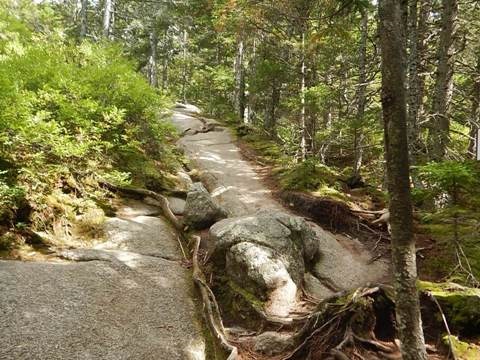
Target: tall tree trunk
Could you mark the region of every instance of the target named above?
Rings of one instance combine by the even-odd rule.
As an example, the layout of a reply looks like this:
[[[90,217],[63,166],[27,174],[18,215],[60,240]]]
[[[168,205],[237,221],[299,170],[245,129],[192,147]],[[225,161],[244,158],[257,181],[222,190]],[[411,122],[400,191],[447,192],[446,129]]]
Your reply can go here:
[[[441,23],[442,25],[437,52],[437,68],[435,78],[435,84],[432,105],[432,121],[430,127],[431,136],[430,141],[431,158],[434,160],[441,160],[445,156],[449,140],[449,125],[448,111],[452,93],[452,88],[454,39],[458,9],[458,5],[457,0],[442,0],[442,14]]]
[[[408,88],[407,101],[408,105],[407,122],[410,160],[413,162],[416,154],[415,147],[417,143],[418,131],[418,115],[420,99],[419,98],[419,84],[418,73],[419,65],[418,42],[418,0],[409,0],[408,25]]]
[[[406,66],[405,55],[405,42],[406,30],[402,14],[407,6],[407,1],[389,0],[379,0],[379,28],[382,63],[382,104],[384,124],[387,175],[387,185],[390,196],[390,202],[389,206],[392,244],[392,255],[394,278],[397,324],[401,346],[402,355],[404,360],[427,360],[420,314],[420,307],[416,282],[417,278],[415,245],[413,234],[412,207],[410,189],[407,131],[407,119],[405,85]]]
[[[105,38],[109,38],[111,34],[111,25],[113,6],[113,0],[105,0],[104,2],[104,6],[103,27],[103,35]]]
[[[244,43],[243,36],[239,35],[237,39],[236,54],[234,66],[235,86],[234,100],[234,104],[235,110],[240,121],[242,123],[244,122],[245,112],[245,79],[244,56]]]
[[[276,112],[280,99],[280,88],[278,83],[275,79],[271,83],[271,94],[264,125],[265,129],[271,137],[276,137],[276,130],[277,116]]]
[[[480,146],[479,142],[480,138],[479,130],[480,128],[480,48],[477,52],[477,61],[476,72],[472,75],[473,79],[473,84],[471,100],[472,104],[472,109],[470,125],[470,135],[469,152],[474,159],[478,159],[478,157]]]
[[[363,142],[363,135],[362,131],[363,121],[366,103],[366,66],[367,47],[368,27],[368,11],[364,10],[362,15],[361,26],[361,34],[359,50],[359,75],[358,86],[356,96],[357,107],[356,118],[356,123],[354,127],[354,153],[353,176],[359,176],[363,155],[363,150],[362,146]]]
[[[305,30],[303,30],[301,34],[301,86],[300,90],[301,104],[301,150],[301,156],[302,160],[306,160],[308,150],[307,147],[307,138],[306,113],[306,93],[305,95],[306,87],[306,75],[307,77],[306,68],[306,63],[305,34]]]
[[[157,34],[155,29],[151,29],[149,36],[150,52],[148,63],[148,76],[150,85],[154,87],[158,87],[158,77],[157,72],[158,74],[157,61],[157,51],[158,39]]]
[[[88,0],[81,0],[80,7],[80,13],[79,18],[80,16],[80,33],[79,35],[80,39],[84,39],[86,37],[87,33],[87,16]]]
[[[182,97],[183,103],[187,103],[186,89],[187,83],[187,67],[188,47],[188,33],[186,29],[184,29],[183,34],[183,60],[182,81]]]

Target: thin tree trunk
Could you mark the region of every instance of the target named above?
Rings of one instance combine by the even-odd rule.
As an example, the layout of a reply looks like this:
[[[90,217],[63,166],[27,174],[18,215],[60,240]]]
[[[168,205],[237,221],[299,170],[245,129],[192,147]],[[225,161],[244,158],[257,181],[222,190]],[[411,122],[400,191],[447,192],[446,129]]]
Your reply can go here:
[[[253,123],[255,120],[256,104],[257,94],[251,93],[250,89],[247,97],[248,119],[248,123]],[[249,63],[250,64],[249,69],[249,76],[256,76],[257,62],[257,40],[255,35],[253,38],[251,55]]]
[[[188,54],[187,49],[188,33],[186,29],[184,29],[183,34],[183,60],[182,81],[182,97],[183,103],[187,103],[186,89],[187,77],[187,58]]]
[[[419,87],[418,70],[419,66],[418,51],[418,0],[409,0],[408,27],[408,48],[409,52],[408,57],[408,92],[407,96],[408,110],[407,126],[408,132],[409,148],[410,160],[414,162],[415,156],[415,147],[417,143],[418,131],[418,118],[419,104],[420,102],[418,85]]]
[[[86,37],[87,33],[87,16],[88,0],[81,0],[80,15],[80,39],[84,39]]]
[[[276,112],[280,98],[280,89],[278,85],[276,80],[273,80],[271,84],[271,93],[268,110],[267,111],[267,115],[265,121],[265,129],[271,137],[276,137],[276,129],[277,117]]]
[[[356,123],[354,129],[354,153],[353,176],[359,176],[363,155],[363,139],[362,126],[366,103],[366,63],[367,47],[368,25],[368,11],[364,10],[362,15],[361,26],[361,34],[359,50],[359,76],[357,92],[356,96],[357,104]]]
[[[458,8],[457,0],[442,0],[442,6],[443,8],[441,21],[442,25],[437,52],[437,66],[432,104],[432,121],[430,127],[431,134],[430,143],[431,158],[434,160],[441,160],[445,156],[449,140],[449,125],[448,111],[452,93],[453,59],[453,48]]]
[[[245,112],[245,80],[244,57],[244,41],[241,35],[239,35],[237,41],[236,54],[234,66],[235,85],[234,104],[235,110],[240,121],[242,123],[244,122]]]
[[[417,67],[418,65],[417,76],[418,81],[417,88],[418,107],[417,116],[417,126],[423,119],[425,110],[424,107],[425,83],[425,74],[427,70],[426,58],[426,41],[429,28],[429,24],[428,22],[430,17],[432,4],[431,5],[431,0],[420,0],[420,5],[417,29]]]
[[[306,88],[306,61],[305,50],[306,52],[305,45],[305,30],[303,30],[301,36],[301,87],[300,91],[301,101],[301,156],[302,160],[305,160],[307,156],[307,139],[308,133],[307,135],[306,116],[306,98],[305,94]]]
[[[157,63],[157,52],[158,38],[155,29],[151,29],[149,36],[150,52],[148,64],[148,76],[150,85],[154,87],[158,87]]]
[[[111,23],[113,4],[113,0],[105,0],[104,2],[104,6],[103,27],[103,35],[105,38],[109,38],[111,33]]]
[[[384,124],[387,177],[387,185],[390,197],[390,203],[389,207],[390,215],[391,234],[397,323],[403,360],[427,360],[420,314],[420,307],[416,283],[417,277],[415,244],[413,234],[412,207],[410,190],[407,131],[407,119],[405,85],[406,66],[405,55],[405,40],[406,32],[403,14],[407,6],[407,1],[389,0],[379,0],[379,16],[380,22],[379,29],[382,60],[382,104]]]
[[[472,100],[472,111],[470,125],[470,133],[469,154],[471,154],[472,158],[477,159],[478,151],[480,144],[478,144],[479,140],[479,134],[478,134],[480,126],[480,49],[477,56],[477,62],[476,71],[473,75],[473,84],[471,102]]]

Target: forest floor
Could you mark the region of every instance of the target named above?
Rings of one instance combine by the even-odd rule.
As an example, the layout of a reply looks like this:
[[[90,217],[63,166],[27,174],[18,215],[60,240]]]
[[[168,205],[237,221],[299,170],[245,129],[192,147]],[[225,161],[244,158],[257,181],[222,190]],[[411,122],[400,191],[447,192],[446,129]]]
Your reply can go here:
[[[185,265],[185,260],[178,242],[178,236],[169,223],[158,215],[159,209],[134,200],[127,200],[119,208],[116,216],[106,221],[106,240],[90,248],[66,250],[45,261],[0,261],[0,302],[1,306],[0,337],[0,359],[165,359],[192,360],[205,359],[205,340],[190,272]]]

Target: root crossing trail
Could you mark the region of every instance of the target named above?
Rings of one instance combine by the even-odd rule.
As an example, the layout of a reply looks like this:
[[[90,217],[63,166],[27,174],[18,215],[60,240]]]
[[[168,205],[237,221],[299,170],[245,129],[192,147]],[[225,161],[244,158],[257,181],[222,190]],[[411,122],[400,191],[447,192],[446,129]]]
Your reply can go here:
[[[108,220],[106,224],[107,241],[93,248],[65,251],[61,255],[69,261],[38,262],[0,261],[0,359],[49,359],[140,359],[205,360],[205,343],[200,323],[201,315],[197,311],[191,273],[181,265],[182,255],[174,229],[164,220],[157,216],[159,210],[136,201],[130,201],[122,206],[117,216]]]
[[[235,137],[228,129],[213,121],[199,118],[185,110],[181,109],[174,112],[172,119],[176,127],[183,135],[179,143],[198,171],[200,178],[217,202],[224,207],[231,217],[237,216],[250,215],[261,209],[270,209],[288,211],[273,198],[271,192],[262,182],[260,177],[251,163],[243,159],[240,150],[235,143]],[[334,235],[324,230],[317,225],[312,223],[313,228],[317,234],[321,253],[321,258],[310,273],[305,274],[305,287],[314,296],[321,299],[331,295],[338,291],[352,289],[370,283],[380,282],[388,276],[388,263],[381,259],[372,262],[372,255],[358,240],[339,235]],[[201,129],[211,129],[205,132]]]

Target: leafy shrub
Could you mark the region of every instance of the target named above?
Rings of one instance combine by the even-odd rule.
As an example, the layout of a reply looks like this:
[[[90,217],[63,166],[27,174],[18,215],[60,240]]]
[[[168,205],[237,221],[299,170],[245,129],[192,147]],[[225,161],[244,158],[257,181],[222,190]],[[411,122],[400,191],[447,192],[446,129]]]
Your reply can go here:
[[[176,134],[173,126],[163,120],[171,103],[168,97],[149,86],[143,77],[135,71],[136,64],[124,57],[122,48],[112,44],[84,42],[80,44],[70,43],[48,31],[32,32],[22,13],[11,17],[5,8],[0,10],[0,28],[7,32],[0,39],[0,150],[0,158],[3,163],[15,166],[15,175],[0,183],[0,222],[13,221],[20,202],[26,199],[34,209],[31,219],[36,230],[47,230],[59,219],[72,222],[80,218],[89,227],[97,227],[100,217],[95,205],[108,203],[109,193],[99,186],[101,181],[109,181],[125,185],[131,182],[138,186],[162,187],[165,177],[162,173],[174,170],[177,165],[177,156],[172,149]],[[37,23],[43,17],[36,17]]]

